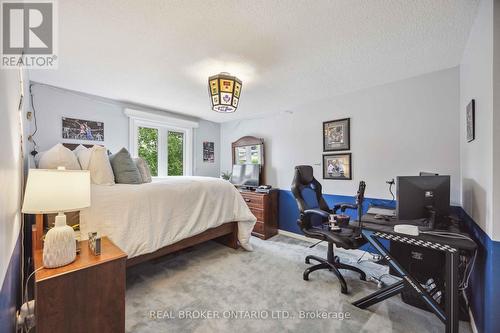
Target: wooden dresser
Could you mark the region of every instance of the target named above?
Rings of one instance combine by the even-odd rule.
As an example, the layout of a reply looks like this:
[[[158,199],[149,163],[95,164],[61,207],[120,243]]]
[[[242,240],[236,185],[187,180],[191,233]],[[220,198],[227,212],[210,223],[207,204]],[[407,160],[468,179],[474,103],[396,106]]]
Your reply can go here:
[[[278,200],[279,190],[274,189],[268,193],[261,193],[246,191],[242,191],[240,192],[251,211],[257,219],[257,222],[254,227],[252,234],[264,240],[270,238],[278,233]]]
[[[101,247],[101,256],[91,255],[87,241],[80,242],[81,250],[74,262],[61,268],[47,269],[43,268],[35,273],[36,333],[81,332],[125,332],[125,295],[126,261],[127,255],[111,242],[108,238],[103,237]],[[43,250],[35,250],[34,255],[35,270],[43,266]]]

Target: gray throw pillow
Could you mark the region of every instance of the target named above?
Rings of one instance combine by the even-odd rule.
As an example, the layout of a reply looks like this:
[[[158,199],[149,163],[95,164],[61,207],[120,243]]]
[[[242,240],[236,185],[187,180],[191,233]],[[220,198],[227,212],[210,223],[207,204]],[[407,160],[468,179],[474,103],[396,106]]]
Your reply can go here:
[[[110,161],[114,174],[116,183],[129,184],[142,184],[142,178],[140,173],[134,161],[131,157],[127,149],[123,148],[120,151],[110,156]]]
[[[151,173],[149,167],[145,161],[145,160],[139,157],[140,158],[133,158],[134,161],[141,175],[142,181],[144,183],[150,183],[152,182],[152,178]]]

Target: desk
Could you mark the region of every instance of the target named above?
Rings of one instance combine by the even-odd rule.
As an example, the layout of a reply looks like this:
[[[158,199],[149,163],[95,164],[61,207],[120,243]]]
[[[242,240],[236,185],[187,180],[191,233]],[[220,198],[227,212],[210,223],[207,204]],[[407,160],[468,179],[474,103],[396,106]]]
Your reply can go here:
[[[445,332],[450,333],[454,333],[458,332],[458,302],[459,298],[458,289],[459,279],[458,268],[459,250],[465,250],[472,251],[476,249],[476,244],[472,241],[465,239],[454,239],[432,235],[422,234],[414,236],[399,234],[394,232],[393,227],[398,221],[392,220],[386,224],[374,223],[373,216],[367,215],[362,217],[363,223],[363,228],[362,232],[363,236],[387,261],[390,266],[398,273],[402,280],[354,302],[353,305],[363,309],[396,295],[400,293],[407,288],[414,290],[427,306],[445,325]],[[387,249],[382,244],[378,239],[385,239],[412,245],[419,246],[445,252],[446,259],[445,268],[446,275],[445,282],[445,310],[441,308],[420,284],[417,280],[410,275],[393,257]],[[409,223],[400,221],[399,223]],[[358,222],[353,222],[357,225]]]

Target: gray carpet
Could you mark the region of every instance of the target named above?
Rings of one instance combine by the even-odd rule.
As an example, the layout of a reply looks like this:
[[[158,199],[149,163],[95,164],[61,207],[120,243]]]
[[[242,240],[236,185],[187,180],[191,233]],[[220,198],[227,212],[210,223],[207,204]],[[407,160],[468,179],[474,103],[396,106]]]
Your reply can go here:
[[[352,272],[343,271],[349,290],[349,295],[341,295],[338,281],[332,273],[324,270],[313,272],[309,281],[302,280],[302,272],[307,266],[303,258],[308,254],[314,254],[322,257],[326,256],[326,247],[320,245],[312,249],[308,249],[309,243],[283,236],[277,236],[266,241],[252,237],[255,252],[231,249],[213,242],[208,242],[173,255],[133,267],[127,273],[126,312],[126,328],[127,332],[291,332],[444,332],[444,325],[432,314],[403,303],[398,296],[385,301],[366,310],[357,309],[349,303],[378,289],[374,283],[359,280],[359,275]],[[379,276],[387,272],[387,268],[364,260],[358,265],[369,275]],[[337,254],[344,263],[355,264],[361,252],[337,250]],[[471,332],[469,323],[460,322],[460,332]],[[392,277],[386,275],[384,282],[391,283]],[[310,318],[319,315],[327,318]],[[188,319],[189,314],[196,319]]]

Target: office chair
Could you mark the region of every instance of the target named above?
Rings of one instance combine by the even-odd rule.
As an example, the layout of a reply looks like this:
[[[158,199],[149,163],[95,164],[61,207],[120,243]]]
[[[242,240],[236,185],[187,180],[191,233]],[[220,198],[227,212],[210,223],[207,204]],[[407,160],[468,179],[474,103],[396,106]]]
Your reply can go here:
[[[316,270],[327,269],[333,272],[337,277],[341,285],[341,292],[347,294],[347,285],[339,269],[344,269],[353,271],[359,273],[361,280],[366,280],[366,275],[363,271],[356,267],[341,263],[338,257],[334,255],[334,244],[339,247],[346,249],[356,249],[366,243],[361,234],[362,223],[361,220],[365,188],[366,186],[364,182],[360,182],[355,204],[344,203],[335,205],[333,210],[329,208],[322,196],[322,185],[313,177],[313,170],[311,166],[303,165],[295,167],[295,174],[291,189],[297,203],[300,212],[300,216],[297,222],[305,236],[328,242],[327,259],[311,255],[306,256],[305,263],[310,264],[311,259],[320,263],[310,267],[305,270],[303,274],[303,280],[309,280],[309,274]],[[337,214],[339,208],[343,214],[348,209],[356,209],[358,214],[358,227],[349,225],[348,220],[345,216],[339,216],[339,222],[340,230],[334,231],[329,228],[325,228],[325,224],[329,219],[329,214]],[[312,190],[316,201],[314,204],[308,204],[306,199],[310,199],[307,195],[306,190]]]

